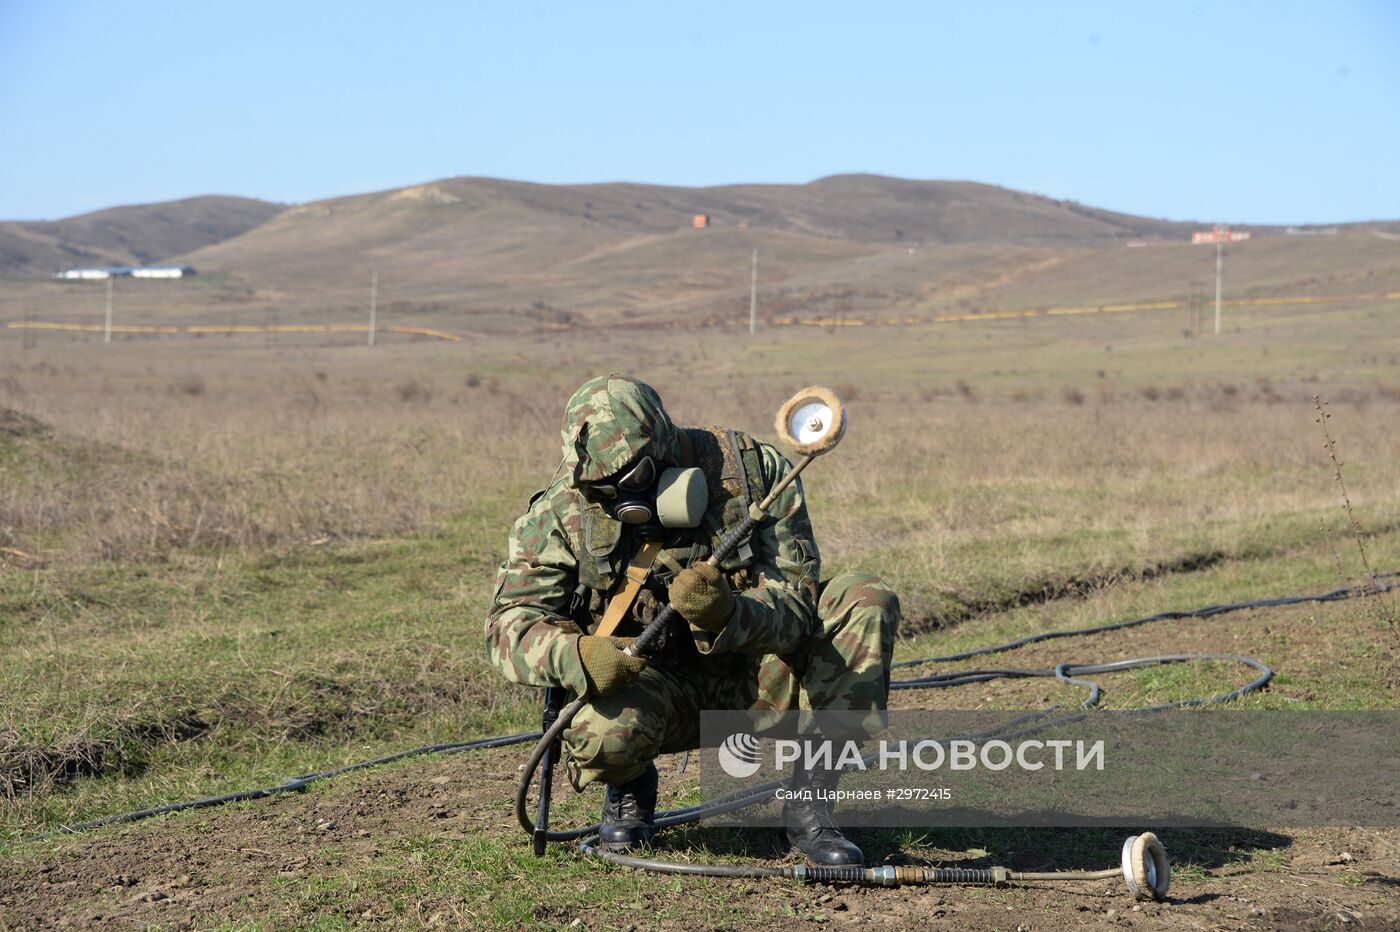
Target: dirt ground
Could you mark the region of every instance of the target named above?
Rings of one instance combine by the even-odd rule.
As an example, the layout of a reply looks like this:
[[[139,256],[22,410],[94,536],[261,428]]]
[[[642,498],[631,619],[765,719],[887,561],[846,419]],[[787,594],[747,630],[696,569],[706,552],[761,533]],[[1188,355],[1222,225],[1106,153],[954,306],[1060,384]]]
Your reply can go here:
[[[419,759],[342,778],[300,794],[184,814],[34,846],[9,859],[0,880],[0,929],[252,926],[338,928],[381,924],[474,927],[494,922],[478,886],[555,883],[583,890],[592,878],[623,873],[604,868],[585,871],[562,849],[553,861],[509,860],[527,849],[511,815],[513,787],[525,749],[514,747]],[[642,880],[614,899],[570,895],[536,906],[531,919],[545,928],[706,928],[739,922],[711,918],[715,905],[770,929],[808,926],[1033,929],[1100,928],[1108,924],[1139,929],[1400,928],[1400,829],[1316,828],[1309,829],[1161,831],[1176,872],[1167,903],[1134,903],[1121,881],[1018,885],[1004,889],[933,887],[890,889],[800,887],[789,882]],[[911,841],[889,832],[854,832],[870,863],[924,863],[968,867],[1099,869],[1117,861],[1104,853],[1133,828],[1120,830],[929,831]],[[1315,664],[1337,662],[1289,631],[1314,608],[1242,612],[1229,624],[1212,619],[1170,623],[1170,639],[1211,651],[1243,640],[1306,683]],[[1160,650],[1166,630],[1148,627],[1062,646],[1038,645],[1015,659],[1033,666],[1068,652],[1100,660]],[[580,797],[561,789],[556,825],[592,817],[599,794]],[[793,857],[756,830],[746,852],[761,862],[784,863]],[[663,760],[662,805],[691,778]],[[672,832],[657,842],[681,855],[705,836]],[[955,703],[942,693],[901,693],[900,706]],[[484,841],[494,846],[495,867],[475,866],[471,852]],[[1049,697],[1024,691],[1030,684],[1010,684],[1019,700],[1038,705]],[[1303,687],[1282,683],[1275,692],[1303,695]]]
[[[395,839],[413,835],[465,842],[474,835],[511,836],[509,807],[520,749],[502,749],[419,761],[416,765],[351,777],[327,790],[117,829],[57,845],[52,856],[21,862],[0,878],[0,928],[19,930],[54,928],[209,927],[236,917],[282,926],[306,920],[277,890],[279,881],[331,877],[372,864]],[[1108,923],[1139,929],[1400,928],[1400,830],[1327,829],[1277,833],[1214,833],[1210,843],[1191,848],[1200,869],[1175,878],[1167,903],[1134,903],[1120,882],[1044,884],[1004,888],[830,888],[720,880],[725,893],[769,906],[776,895],[796,915],[763,919],[765,927],[888,927],[1033,929],[1100,928]],[[388,920],[451,927],[473,927],[483,920],[451,896],[422,897],[407,916],[391,912],[382,892],[371,898],[355,894],[353,886],[344,888],[330,916],[337,924],[362,925]],[[653,921],[633,904],[611,908],[584,908],[571,915],[540,915],[543,924],[575,928],[706,928],[708,921]],[[1236,843],[1255,845],[1277,845],[1267,862],[1231,860]],[[1063,845],[1070,832],[1048,830],[1034,835],[1053,847]],[[1163,832],[1168,851],[1189,833]],[[658,883],[656,897],[674,901],[670,885]],[[1015,867],[1035,867],[1034,854]]]

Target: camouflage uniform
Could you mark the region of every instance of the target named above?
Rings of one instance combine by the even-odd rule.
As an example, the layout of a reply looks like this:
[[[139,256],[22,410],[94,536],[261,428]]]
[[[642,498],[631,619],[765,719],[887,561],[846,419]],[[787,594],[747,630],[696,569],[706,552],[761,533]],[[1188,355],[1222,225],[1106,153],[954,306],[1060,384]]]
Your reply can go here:
[[[618,785],[639,776],[656,755],[697,747],[700,710],[794,710],[805,689],[809,708],[874,712],[885,709],[899,606],[895,593],[876,577],[847,573],[819,583],[819,558],[799,480],[786,489],[743,547],[721,565],[735,593],[736,610],[720,635],[711,634],[676,621],[653,662],[635,682],[609,697],[594,699],[563,735],[570,780],[578,790],[598,779]],[[709,557],[724,531],[742,521],[749,500],[759,500],[792,466],[773,446],[721,428],[675,428],[652,388],[630,377],[614,375],[590,380],[569,400],[563,425],[564,458],[559,479],[537,494],[511,530],[508,559],[501,565],[486,629],[488,657],[509,680],[535,686],[562,685],[584,695],[587,685],[577,645],[582,628],[593,630],[638,546],[630,530],[582,494],[579,484],[610,476],[645,453],[667,463],[700,466],[709,484],[709,506],[701,528],[672,532],[621,635],[636,634],[666,601],[665,584],[682,567]]]

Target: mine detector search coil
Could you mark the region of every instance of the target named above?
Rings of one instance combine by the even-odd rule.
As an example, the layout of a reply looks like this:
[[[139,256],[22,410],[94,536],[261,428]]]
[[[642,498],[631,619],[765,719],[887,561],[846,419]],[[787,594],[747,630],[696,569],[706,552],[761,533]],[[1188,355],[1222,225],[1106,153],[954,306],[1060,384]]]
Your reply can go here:
[[[587,702],[581,697],[565,704],[566,690],[561,687],[547,688],[541,736],[521,772],[516,792],[516,814],[519,824],[532,837],[534,853],[542,857],[548,842],[578,840],[583,853],[623,866],[665,873],[757,878],[789,878],[809,882],[897,886],[905,884],[992,884],[1032,881],[1078,881],[1122,878],[1135,898],[1164,900],[1170,884],[1170,865],[1161,842],[1151,832],[1130,836],[1123,845],[1121,867],[1098,871],[1018,872],[1002,867],[963,869],[908,867],[826,867],[802,865],[777,867],[690,864],[635,857],[600,848],[593,830],[552,832],[548,827],[553,765],[558,761],[560,736]],[[794,468],[779,480],[761,502],[751,504],[744,520],[722,539],[707,562],[717,568],[768,514],[777,499],[815,459],[834,448],[843,439],[847,424],[846,411],[834,392],[814,386],[802,389],[781,406],[775,420],[776,431],[783,442],[801,456]],[[703,816],[737,809],[759,801],[759,797],[735,795],[667,814],[657,820],[657,828],[697,820]],[[642,655],[677,612],[668,603],[624,651],[631,656]],[[534,820],[528,813],[529,791],[536,771],[540,771],[540,793]]]

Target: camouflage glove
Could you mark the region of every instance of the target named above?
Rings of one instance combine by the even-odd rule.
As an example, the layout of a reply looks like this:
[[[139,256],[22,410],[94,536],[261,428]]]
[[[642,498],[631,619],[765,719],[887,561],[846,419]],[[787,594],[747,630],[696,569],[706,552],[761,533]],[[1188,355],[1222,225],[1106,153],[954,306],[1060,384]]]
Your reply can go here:
[[[632,643],[633,639],[583,635],[578,640],[578,649],[588,686],[588,695],[598,697],[606,697],[620,690],[635,680],[648,665],[645,658],[627,656],[622,650]]]
[[[690,623],[696,627],[711,633],[717,634],[723,631],[735,607],[734,597],[728,582],[718,569],[706,563],[699,563],[681,571],[669,587],[669,596],[672,606]]]

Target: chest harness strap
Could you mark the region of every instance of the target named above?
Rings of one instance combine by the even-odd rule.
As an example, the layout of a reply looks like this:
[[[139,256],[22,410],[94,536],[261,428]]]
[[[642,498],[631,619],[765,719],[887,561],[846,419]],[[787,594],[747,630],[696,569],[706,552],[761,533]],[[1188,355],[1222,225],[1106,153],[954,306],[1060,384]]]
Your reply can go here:
[[[627,567],[624,587],[609,602],[595,635],[604,637],[613,635],[635,602],[662,547],[660,541],[646,541],[641,546]]]

